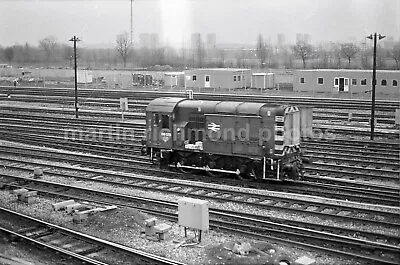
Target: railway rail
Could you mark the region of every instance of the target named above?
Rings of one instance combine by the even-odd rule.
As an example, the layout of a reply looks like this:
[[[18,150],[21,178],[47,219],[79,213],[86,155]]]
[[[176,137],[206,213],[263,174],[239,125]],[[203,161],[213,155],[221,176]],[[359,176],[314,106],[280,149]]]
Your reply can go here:
[[[3,113],[0,121],[5,125],[15,125],[19,124],[28,127],[37,127],[45,125],[51,128],[65,128],[77,130],[82,129],[95,129],[124,128],[128,130],[136,130],[138,137],[139,137],[144,135],[145,125],[144,126],[145,121],[143,119],[129,120],[109,120],[103,119],[99,120],[87,119],[86,118],[80,119],[62,117],[12,113]],[[340,148],[337,144],[342,144],[346,141],[346,146],[353,146],[356,150],[358,152],[364,151],[363,155],[365,156],[367,151],[372,152],[372,154],[379,152],[385,154],[391,150],[395,150],[396,153],[400,150],[397,143],[377,141],[373,142],[350,139],[346,139],[333,137],[317,137],[317,139],[313,139],[309,142],[306,138],[305,142],[310,144],[314,142],[313,146],[324,146],[324,149],[329,150]]]
[[[387,264],[396,264],[399,259],[399,238],[395,236],[388,236],[359,231],[357,233],[352,229],[342,229],[335,227],[331,227],[309,224],[311,228],[295,226],[302,222],[280,223],[276,220],[267,219],[254,214],[233,212],[226,210],[211,208],[210,213],[212,217],[211,222],[211,227],[238,233],[264,240],[271,240],[324,251],[331,254],[344,255],[348,257]],[[24,187],[33,190],[37,190],[40,194],[44,194],[106,204],[109,203],[121,206],[138,208],[149,213],[166,217],[176,220],[176,213],[177,203],[126,195],[111,193],[107,192],[51,182],[42,180],[32,179],[14,175],[2,174],[3,177],[13,178],[25,181],[25,183],[30,183],[22,185],[10,182],[5,185],[20,188]],[[138,204],[141,205],[146,204],[157,205],[157,210],[152,209],[147,206],[139,208]],[[361,233],[361,238],[355,238],[347,235],[353,234]],[[219,201],[223,198],[217,197]],[[102,198],[99,202],[98,198]]]
[[[3,234],[8,234],[14,240],[21,240],[25,242],[56,253],[65,257],[73,259],[84,264],[102,265],[106,265],[110,255],[116,257],[117,254],[121,261],[124,257],[131,264],[145,264],[176,265],[183,265],[183,263],[179,262],[119,244],[102,239],[69,229],[47,222],[1,207],[0,206],[1,218],[3,221],[0,230]],[[4,227],[4,224],[9,222],[10,220],[14,220],[12,227]]]
[[[302,97],[273,96],[253,95],[240,95],[209,93],[194,93],[195,98],[200,99],[209,100],[213,99],[218,100],[250,101],[251,102],[270,102],[290,104],[297,104],[315,107],[328,107],[338,109],[336,108],[361,109],[370,109],[370,100],[354,99],[340,99],[324,98]],[[115,90],[91,89],[79,88],[80,97],[89,98],[105,98],[118,99],[122,97],[127,97],[132,99],[151,100],[158,97],[168,96],[177,97],[186,97],[186,91],[169,92],[149,91]],[[4,96],[10,92],[13,94],[25,94],[43,96],[51,96],[74,97],[74,88],[48,88],[26,87],[10,88],[12,87],[0,87],[0,91]],[[376,110],[393,111],[398,107],[398,102],[386,100],[376,100]]]
[[[316,137],[324,139],[331,139],[335,138],[337,134],[349,136],[349,135],[358,136],[363,136],[367,137],[371,134],[369,128],[355,125],[348,125],[329,123],[315,123],[313,126],[313,130]],[[37,107],[33,108],[10,106],[0,106],[0,108],[4,110],[5,115],[17,114],[22,115],[21,112],[25,114],[32,115],[32,113],[40,114],[63,115],[59,117],[65,118],[65,116],[72,117],[75,115],[75,110],[71,108],[67,109],[63,108],[53,108]],[[109,118],[112,119],[121,120],[121,112],[113,110],[104,111],[92,110],[80,110],[80,116],[89,119],[95,117],[101,117],[101,119]],[[375,132],[375,136],[380,138],[397,139],[399,138],[399,130],[391,128],[376,128]],[[138,112],[124,112],[125,120],[144,120],[144,113],[140,111]]]
[[[32,166],[24,169],[31,170],[33,165],[36,166],[46,167],[47,161],[64,161],[76,166],[81,165],[85,167],[90,167],[99,169],[118,170],[121,168],[127,169],[131,172],[136,169],[142,172],[161,173],[165,176],[167,172],[157,169],[139,167],[136,165],[115,165],[110,159],[106,159],[102,157],[83,155],[53,152],[48,150],[41,152],[35,152],[22,149],[22,152],[6,152],[3,147],[0,151],[17,157],[13,159],[7,156],[2,156],[0,160],[6,168],[22,169],[14,164],[23,163],[18,161],[24,157],[42,159],[46,160],[43,162],[23,162]],[[235,198],[235,194],[239,196],[239,200],[230,199],[229,202],[240,202],[245,197],[249,197],[244,201],[249,201],[250,205],[275,208],[274,204],[282,204],[282,199],[271,196],[255,194],[250,194],[231,191],[221,190],[217,188],[213,189],[209,188],[207,193],[217,193],[221,195],[216,197],[224,197],[228,193],[232,195],[228,197]],[[180,179],[173,179],[173,185],[180,185],[182,191],[172,191],[181,195],[189,193],[196,196],[208,197],[204,195],[197,195],[197,192],[204,187],[192,187],[191,184],[187,185],[183,184],[176,184],[175,182],[179,183]],[[114,178],[126,178],[132,185],[138,188],[146,187],[146,182],[142,187],[141,182],[144,178],[128,176],[121,174],[122,175],[114,174],[108,175]],[[376,195],[380,192],[382,197],[391,198],[392,202],[398,201],[398,194],[399,190],[394,189],[390,190],[388,186],[385,191],[391,191],[386,194],[382,191],[376,191],[375,198],[375,200],[380,200]],[[151,179],[152,185],[158,183],[157,191],[167,191],[170,189],[163,187],[170,182],[163,180],[157,180]],[[276,206],[278,210],[288,208],[295,211],[303,211],[296,208],[292,209],[293,204],[296,204],[296,199],[287,201],[288,207]],[[51,166],[60,170],[76,170],[74,167],[58,165]],[[322,203],[318,204],[318,206],[315,212],[321,212],[328,206]],[[96,171],[92,172],[89,170],[82,173],[96,173],[101,175],[101,171]],[[132,184],[135,178],[140,182],[137,186]],[[353,219],[347,215],[339,217],[349,220]],[[390,225],[393,220],[385,221],[382,224]],[[175,172],[168,173],[176,178]],[[307,205],[306,201],[299,204],[302,205]],[[381,216],[381,220],[385,220],[385,216]],[[214,181],[215,184],[222,184],[217,181]],[[334,210],[337,214],[342,211]],[[369,217],[364,217],[365,222]],[[271,203],[259,203],[267,201]],[[351,211],[353,212],[358,209],[356,208]],[[188,192],[187,189],[194,189]],[[369,218],[374,223],[373,218]],[[156,189],[154,186],[150,188]],[[258,203],[251,203],[255,201]]]
[[[104,155],[115,155],[116,148],[131,153],[132,149],[138,151],[140,147],[138,143],[144,135],[144,124],[142,119],[128,122],[100,121],[68,119],[59,119],[51,117],[6,114],[0,118],[1,129],[3,139],[8,139],[28,142],[30,137],[32,142],[39,140],[38,136],[52,136],[56,142],[50,144],[54,146],[58,140],[60,149],[65,145],[71,145],[83,152],[93,150]],[[304,140],[305,150],[309,151],[308,155],[315,158],[316,162],[306,168],[315,174],[322,172],[326,175],[347,176],[354,179],[375,180],[387,180],[396,182],[398,173],[399,165],[398,157],[399,149],[394,143],[377,142],[373,144],[354,140],[320,140]],[[346,141],[355,147],[339,146],[342,141]],[[43,144],[49,145],[50,139],[43,139]]]
[[[115,158],[111,158],[83,154],[69,153],[61,153],[58,151],[42,150],[38,149],[34,150],[27,148],[18,147],[6,148],[0,147],[0,153],[9,154],[0,158],[7,168],[15,168],[14,163],[18,163],[18,159],[25,157],[55,161],[63,161],[68,162],[74,165],[81,165],[101,169],[110,169],[123,170],[126,172],[146,172],[158,175],[165,176],[165,170],[161,170],[157,168],[149,167],[151,163],[142,157],[135,157],[135,159],[119,159],[118,163]],[[360,201],[383,205],[398,205],[398,195],[400,190],[397,188],[391,188],[387,186],[370,186],[353,183],[353,187],[340,187],[337,181],[335,184],[321,183],[316,182],[311,184],[298,182],[290,182],[294,184],[295,188],[292,192],[296,191],[300,194],[307,194],[318,195],[323,194],[327,197],[334,197],[341,196],[341,199]],[[275,190],[281,191],[284,190],[281,184],[274,185],[270,183],[261,184],[259,183],[250,183],[247,185],[256,186],[260,189]],[[169,172],[170,177],[176,179],[175,181],[180,181],[180,179],[199,180],[198,176],[194,175],[190,177],[174,172]],[[216,184],[224,184],[223,180],[208,178],[203,179]],[[38,162],[24,162],[36,166],[40,166],[44,168],[45,164]],[[68,169],[68,166],[53,166],[63,170]],[[313,193],[309,186],[316,188]],[[13,159],[8,156],[13,156],[18,157]],[[167,183],[161,181],[162,185]],[[286,190],[290,190],[290,185]],[[255,198],[259,201],[263,199]],[[235,182],[230,183],[235,185]],[[350,184],[346,181],[345,184]]]
[[[348,123],[349,119],[349,113],[351,113],[351,119],[352,124],[358,124],[358,126],[366,125],[369,123],[370,113],[348,110],[339,112],[335,109],[315,108],[313,112],[314,120],[315,123],[333,122],[340,124],[341,123]],[[70,106],[74,106],[74,98],[56,97],[47,97],[45,98],[37,96],[15,96],[11,99],[14,101],[19,101],[36,103],[59,104]],[[115,99],[99,98],[95,99],[91,98],[80,98],[80,106],[95,107],[107,108],[111,111],[118,111],[120,104],[119,100]],[[394,112],[384,112],[376,114],[376,125],[383,127],[390,128],[394,127],[395,121],[395,113]],[[149,102],[141,100],[139,101],[136,100],[129,103],[129,113],[135,112],[136,113],[144,113],[144,110]],[[80,109],[83,111],[83,115],[87,115],[87,111]]]
[[[121,154],[121,150],[132,154],[132,149],[135,149],[137,154],[140,148],[139,142],[143,135],[144,131],[143,124],[117,125],[111,128],[98,125],[86,125],[85,129],[77,127],[68,127],[72,124],[49,123],[41,122],[32,127],[32,121],[27,122],[19,120],[2,124],[0,119],[2,138],[17,141],[28,143],[34,143],[39,141],[44,145],[51,146],[55,146],[58,140],[57,148],[63,148],[64,145],[74,146],[74,150],[79,150],[83,152],[94,151],[103,155],[115,156],[115,152]],[[383,181],[398,182],[399,167],[399,163],[397,159],[399,152],[395,147],[389,157],[388,151],[382,156],[385,158],[380,161],[382,155],[373,153],[381,148],[366,146],[360,148],[358,153],[353,149],[351,154],[335,153],[330,152],[315,143],[305,141],[306,150],[310,151],[308,155],[313,158],[312,153],[317,153],[312,164],[306,166],[307,171],[317,174],[329,176],[337,176],[342,178],[348,175],[350,179],[357,179]],[[45,135],[54,137],[52,139],[44,138]],[[46,123],[46,127],[42,126]]]
[[[60,125],[63,129],[67,125],[74,128],[89,128],[102,126],[107,127],[123,127],[136,130],[143,133],[145,128],[145,122],[142,117],[139,119],[125,119],[127,120],[115,119],[110,120],[104,119],[95,120],[86,117],[78,119],[74,118],[64,117],[49,115],[44,115],[28,113],[22,113],[18,112],[19,108],[15,111],[7,112],[3,112],[0,121],[13,124],[18,123],[27,126],[40,124],[41,125],[48,125],[51,127],[60,128]],[[318,138],[319,141],[304,139],[307,146],[323,146],[324,149],[328,150],[335,149],[333,150],[343,151],[341,148],[352,146],[358,152],[368,150],[373,153],[382,153],[385,157],[388,151],[389,152],[397,154],[400,149],[398,143],[377,141],[371,142],[367,140],[348,139],[338,138]],[[99,116],[107,113],[109,112],[98,112]],[[96,110],[92,116],[96,116]],[[36,109],[30,109],[33,111]],[[363,154],[364,157],[367,154]]]

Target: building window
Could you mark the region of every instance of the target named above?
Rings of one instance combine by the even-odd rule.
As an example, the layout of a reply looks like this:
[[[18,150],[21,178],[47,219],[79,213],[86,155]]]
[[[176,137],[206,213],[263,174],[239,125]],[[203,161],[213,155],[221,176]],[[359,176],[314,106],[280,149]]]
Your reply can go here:
[[[357,85],[357,79],[353,78],[352,81],[352,85]]]
[[[397,80],[393,80],[392,82],[392,86],[396,87],[397,85],[398,87],[398,81]]]
[[[192,78],[193,81],[196,81],[197,79],[196,75],[193,75]]]
[[[241,81],[241,76],[237,76],[237,81]]]
[[[387,84],[387,80],[383,79],[381,81],[381,85],[384,86],[388,85]]]
[[[233,81],[236,81],[236,76],[233,76]]]
[[[301,84],[305,83],[305,78],[303,77],[300,78],[300,83],[303,83]]]
[[[366,86],[367,84],[367,80],[366,79],[362,79],[360,83],[361,83],[362,86]]]
[[[205,81],[208,82],[210,81],[210,76],[207,75],[205,78]]]
[[[318,84],[321,84],[321,86],[324,82],[323,78],[318,78]]]

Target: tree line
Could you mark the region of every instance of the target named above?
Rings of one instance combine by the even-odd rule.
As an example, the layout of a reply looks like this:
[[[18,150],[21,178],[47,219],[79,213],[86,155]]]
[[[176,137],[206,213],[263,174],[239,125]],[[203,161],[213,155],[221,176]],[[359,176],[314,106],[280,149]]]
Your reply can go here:
[[[252,68],[338,68],[372,69],[372,47],[367,46],[361,47],[353,43],[331,43],[327,45],[314,45],[304,42],[298,42],[294,45],[287,45],[280,47],[267,43],[261,33],[257,37],[255,47],[251,48],[247,47],[226,49],[215,47],[209,50],[199,38],[196,47],[178,49],[168,46],[151,49],[147,47],[138,48],[130,43],[128,33],[124,32],[117,35],[114,48],[85,48],[77,46],[78,67],[93,69],[125,69],[143,67],[149,67],[157,65],[167,65],[179,69],[183,69],[187,67],[229,67]],[[23,66],[68,67],[73,68],[74,51],[71,43],[60,43],[54,36],[49,36],[40,40],[36,46],[27,43],[4,47],[0,45],[0,62]],[[377,64],[378,69],[400,69],[400,42],[396,42],[392,48],[378,47]]]

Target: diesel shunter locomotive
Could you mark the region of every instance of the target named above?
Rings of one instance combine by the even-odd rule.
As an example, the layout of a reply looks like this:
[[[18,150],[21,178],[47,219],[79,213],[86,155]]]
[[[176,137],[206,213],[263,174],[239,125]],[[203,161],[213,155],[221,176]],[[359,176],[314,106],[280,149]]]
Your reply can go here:
[[[303,161],[300,146],[300,113],[299,108],[292,106],[284,106],[273,104],[242,102],[197,100],[169,97],[171,98],[157,98],[150,102],[146,110],[146,139],[142,152],[150,156],[151,160],[159,162],[161,166],[168,166],[175,167],[183,171],[194,171],[203,170],[211,175],[234,174],[242,178],[267,179],[299,179],[303,174]]]

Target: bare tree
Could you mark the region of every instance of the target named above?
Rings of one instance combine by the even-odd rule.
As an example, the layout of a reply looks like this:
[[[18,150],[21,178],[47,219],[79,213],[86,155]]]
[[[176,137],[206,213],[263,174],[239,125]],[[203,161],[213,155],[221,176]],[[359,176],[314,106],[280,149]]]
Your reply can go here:
[[[316,54],[318,59],[318,67],[321,68],[329,68],[329,55],[327,50],[323,47],[320,45],[319,45],[316,50]]]
[[[127,60],[130,53],[130,45],[127,31],[117,35],[116,41],[116,45],[117,51],[119,55],[123,61],[124,65],[124,69],[126,66]]]
[[[51,61],[56,49],[57,49],[58,45],[56,38],[53,36],[49,36],[39,41],[39,48],[43,50],[46,54],[47,58],[46,57],[47,62],[49,62]]]
[[[336,45],[335,44],[335,48],[334,46],[332,53],[333,51],[333,57],[335,58],[336,62],[336,64],[337,68],[341,68],[342,58],[342,54],[340,46]]]
[[[371,59],[373,55],[373,51],[372,48],[367,48],[365,45],[361,50],[361,65],[362,69],[371,69],[371,65],[369,59],[370,57]]]
[[[303,41],[298,41],[295,46],[292,47],[293,50],[296,55],[302,59],[304,70],[306,67],[306,60],[312,57],[313,51],[313,49],[311,45]]]
[[[164,47],[160,47],[162,48],[158,48],[154,50],[153,51],[153,56],[152,60],[153,64],[155,64],[164,65],[166,62],[166,52]]]
[[[31,62],[32,58],[32,49],[28,43],[26,41],[23,52],[24,56],[24,61],[27,62]]]
[[[393,47],[389,52],[389,56],[395,60],[396,64],[396,69],[399,70],[400,70],[399,66],[400,60],[400,42],[393,46]]]
[[[346,56],[348,60],[348,65],[350,69],[351,62],[351,59],[354,58],[355,54],[357,54],[359,50],[359,48],[355,45],[352,43],[341,44],[341,53],[345,56]]]
[[[74,52],[73,47],[72,47],[68,45],[64,45],[62,46],[63,54],[63,59],[64,59],[69,62],[69,67],[72,68],[72,63],[74,59]]]
[[[266,45],[263,38],[262,34],[259,34],[257,37],[257,41],[256,52],[257,58],[260,60],[261,68],[263,68],[265,67],[265,63],[267,59],[268,53]]]
[[[219,48],[219,54],[220,60],[218,64],[218,67],[224,68],[225,66],[225,56],[226,58],[225,50],[221,48],[220,50]]]
[[[377,69],[386,69],[386,65],[387,53],[388,52],[381,48],[377,50],[377,57],[376,59]]]
[[[238,68],[242,68],[246,67],[244,65],[245,54],[244,53],[244,48],[241,48],[240,51],[236,51],[235,57],[236,61],[236,64]]]
[[[10,62],[12,61],[14,56],[14,52],[13,47],[7,47],[6,49],[5,47],[4,55],[7,61]]]
[[[198,67],[202,68],[203,67],[203,63],[205,55],[206,55],[205,52],[204,45],[201,38],[201,36],[200,34],[198,40],[197,38],[196,49],[198,63]]]

